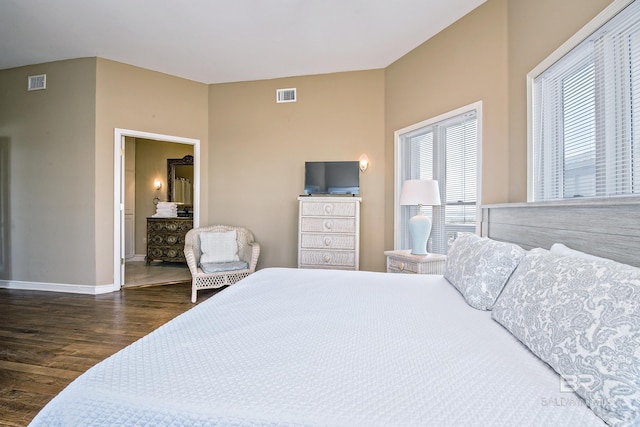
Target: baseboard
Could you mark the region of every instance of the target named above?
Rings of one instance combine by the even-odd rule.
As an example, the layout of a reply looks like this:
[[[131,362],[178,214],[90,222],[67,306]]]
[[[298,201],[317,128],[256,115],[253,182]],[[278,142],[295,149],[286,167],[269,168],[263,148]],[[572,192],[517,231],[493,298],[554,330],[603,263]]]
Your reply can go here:
[[[125,262],[138,262],[145,261],[146,257],[146,255],[142,255],[138,254],[126,259]]]
[[[113,284],[103,285],[85,285],[63,284],[57,283],[35,282],[15,281],[9,280],[0,280],[0,288],[19,290],[28,290],[39,291],[58,292],[84,294],[90,294],[95,295],[113,292],[117,290]]]

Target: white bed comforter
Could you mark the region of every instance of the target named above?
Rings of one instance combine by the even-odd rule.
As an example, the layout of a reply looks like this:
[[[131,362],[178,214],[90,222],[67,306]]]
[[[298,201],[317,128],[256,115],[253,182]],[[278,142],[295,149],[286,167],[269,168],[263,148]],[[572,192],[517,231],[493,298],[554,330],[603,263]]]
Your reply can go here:
[[[32,426],[81,426],[151,425],[155,426],[256,425],[330,425],[537,426],[594,426],[603,424],[574,393],[562,392],[558,375],[525,348],[485,312],[468,307],[459,293],[440,276],[399,275],[382,273],[270,268],[256,273],[197,306],[87,371],[56,397],[33,419]]]

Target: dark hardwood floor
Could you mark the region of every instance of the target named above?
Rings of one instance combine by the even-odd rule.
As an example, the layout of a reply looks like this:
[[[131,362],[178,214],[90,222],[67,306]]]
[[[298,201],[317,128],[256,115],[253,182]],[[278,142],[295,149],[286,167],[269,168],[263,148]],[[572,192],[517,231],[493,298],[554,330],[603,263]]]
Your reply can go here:
[[[91,295],[0,289],[0,426],[26,426],[41,408],[75,378],[92,366],[194,306],[190,301],[190,282],[172,285],[129,288],[109,294]],[[198,292],[198,304],[215,294],[217,289]]]

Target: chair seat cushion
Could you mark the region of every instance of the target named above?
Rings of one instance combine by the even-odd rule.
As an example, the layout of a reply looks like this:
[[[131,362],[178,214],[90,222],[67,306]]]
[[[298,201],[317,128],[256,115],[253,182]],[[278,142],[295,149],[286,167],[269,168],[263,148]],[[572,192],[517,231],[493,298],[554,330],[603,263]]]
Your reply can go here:
[[[248,264],[243,261],[233,261],[229,262],[209,262],[201,263],[200,267],[204,273],[215,273],[229,271],[242,270],[248,268]]]

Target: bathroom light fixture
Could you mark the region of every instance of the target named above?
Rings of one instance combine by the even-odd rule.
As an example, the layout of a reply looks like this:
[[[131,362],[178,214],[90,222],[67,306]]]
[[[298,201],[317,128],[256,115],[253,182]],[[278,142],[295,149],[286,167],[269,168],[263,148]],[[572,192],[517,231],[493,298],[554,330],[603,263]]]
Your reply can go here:
[[[369,165],[369,160],[366,154],[364,154],[360,156],[359,163],[359,167],[362,172],[365,172],[367,169]]]
[[[160,179],[155,179],[154,182],[154,187],[156,191],[160,190],[162,187],[162,183]]]

